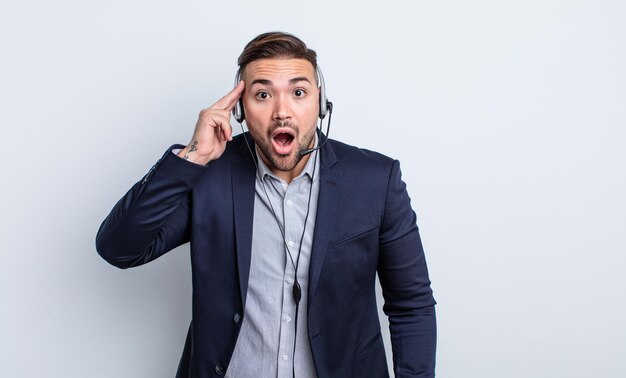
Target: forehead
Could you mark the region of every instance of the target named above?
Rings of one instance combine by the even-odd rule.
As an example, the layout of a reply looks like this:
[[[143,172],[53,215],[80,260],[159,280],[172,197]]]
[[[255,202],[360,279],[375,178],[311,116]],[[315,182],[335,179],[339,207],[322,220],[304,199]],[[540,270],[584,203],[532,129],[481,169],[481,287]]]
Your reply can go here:
[[[309,79],[312,84],[316,81],[315,71],[312,64],[308,61],[304,59],[260,59],[249,63],[246,67],[243,74],[244,80],[249,81],[260,79],[275,81],[288,80],[295,77],[305,77]]]

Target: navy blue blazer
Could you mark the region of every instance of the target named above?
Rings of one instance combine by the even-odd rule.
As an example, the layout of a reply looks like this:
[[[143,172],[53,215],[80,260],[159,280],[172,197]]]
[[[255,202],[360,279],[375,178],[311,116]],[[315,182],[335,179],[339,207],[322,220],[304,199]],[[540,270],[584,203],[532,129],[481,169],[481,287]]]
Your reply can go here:
[[[434,377],[436,333],[434,301],[416,220],[400,171],[398,162],[377,153],[357,148],[329,139],[320,153],[320,190],[309,273],[308,314],[308,335],[318,377],[389,377],[376,305],[375,278],[378,273],[385,300],[383,311],[389,316],[395,376],[400,377]],[[204,166],[185,161],[171,153],[171,149],[185,146],[173,145],[142,180],[136,183],[114,207],[99,229],[96,239],[97,250],[106,261],[120,268],[137,266],[155,259],[179,245],[190,242],[193,292],[192,319],[176,377],[215,377],[225,374],[240,330],[244,314],[251,255],[255,177],[253,159],[240,134],[230,142],[221,158]]]

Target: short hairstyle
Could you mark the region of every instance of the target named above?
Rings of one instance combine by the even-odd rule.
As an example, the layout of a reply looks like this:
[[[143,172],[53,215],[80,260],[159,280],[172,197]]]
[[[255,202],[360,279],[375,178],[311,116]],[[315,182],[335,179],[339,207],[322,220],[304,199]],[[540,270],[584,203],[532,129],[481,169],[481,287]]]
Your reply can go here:
[[[308,61],[312,64],[314,69],[317,69],[317,55],[315,51],[307,47],[305,43],[294,35],[283,32],[268,32],[259,35],[249,42],[245,47],[238,59],[239,71],[242,75],[248,63],[261,59],[271,58],[294,59],[304,59]]]

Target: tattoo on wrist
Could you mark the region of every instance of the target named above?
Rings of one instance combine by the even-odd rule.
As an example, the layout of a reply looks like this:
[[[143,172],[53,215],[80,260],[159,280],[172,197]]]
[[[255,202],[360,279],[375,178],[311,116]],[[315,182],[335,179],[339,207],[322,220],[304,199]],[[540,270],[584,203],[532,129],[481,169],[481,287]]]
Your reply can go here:
[[[197,140],[193,142],[193,143],[190,147],[188,152],[182,157],[187,160],[188,160],[189,156],[189,154],[197,150],[197,144],[198,144]]]

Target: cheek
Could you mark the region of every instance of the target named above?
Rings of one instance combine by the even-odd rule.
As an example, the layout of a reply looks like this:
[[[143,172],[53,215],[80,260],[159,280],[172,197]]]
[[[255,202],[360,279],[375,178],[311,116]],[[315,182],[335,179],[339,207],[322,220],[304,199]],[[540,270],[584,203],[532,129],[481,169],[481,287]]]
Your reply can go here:
[[[301,118],[309,123],[312,121],[315,122],[318,117],[319,111],[318,102],[316,97],[314,101],[306,101],[301,108]]]
[[[248,123],[252,123],[257,124],[261,122],[268,117],[267,113],[267,109],[260,105],[253,102],[247,103],[249,102],[244,101],[244,105],[245,117]]]

